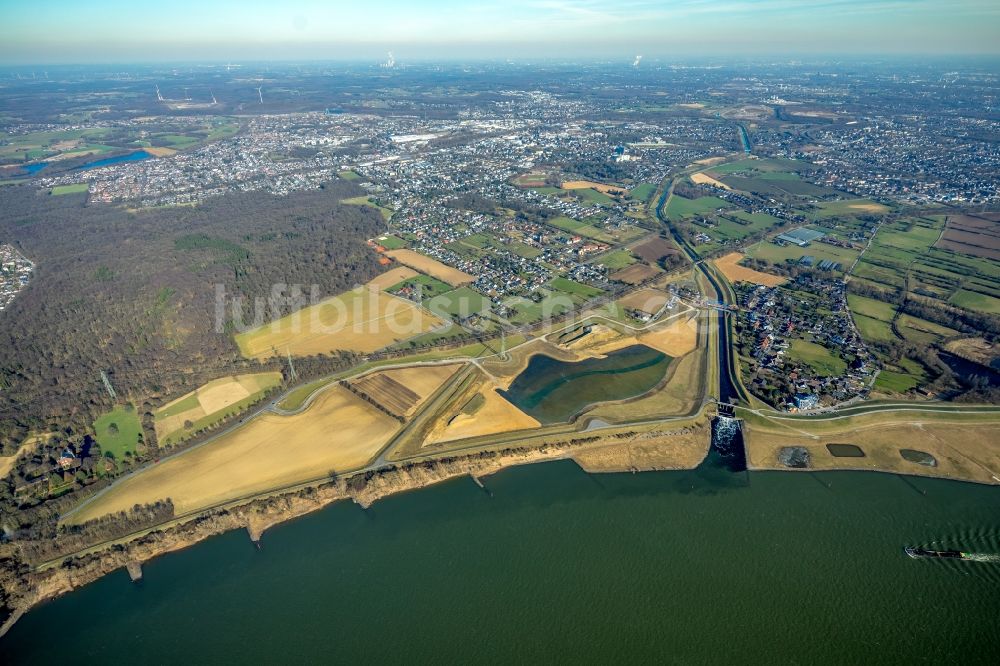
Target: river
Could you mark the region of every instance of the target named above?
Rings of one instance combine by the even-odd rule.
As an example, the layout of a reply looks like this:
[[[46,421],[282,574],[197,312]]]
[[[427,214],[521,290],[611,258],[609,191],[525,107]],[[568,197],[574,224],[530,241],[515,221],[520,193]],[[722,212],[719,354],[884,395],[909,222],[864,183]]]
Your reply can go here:
[[[369,511],[344,502],[267,532],[259,552],[242,532],[229,533],[147,563],[143,583],[131,584],[124,570],[28,613],[0,643],[6,664],[153,662],[157,663],[454,662],[853,663],[955,662],[992,663],[1000,640],[1000,563],[911,560],[902,553],[903,545],[941,546],[1000,553],[1000,488],[874,473],[732,473],[711,464],[695,471],[590,476],[566,460],[512,469],[486,479],[489,495],[467,478],[377,502]]]

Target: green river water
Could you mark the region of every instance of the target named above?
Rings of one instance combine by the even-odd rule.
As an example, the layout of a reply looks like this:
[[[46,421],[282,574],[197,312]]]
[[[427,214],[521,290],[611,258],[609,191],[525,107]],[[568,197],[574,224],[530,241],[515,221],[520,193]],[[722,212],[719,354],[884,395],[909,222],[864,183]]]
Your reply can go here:
[[[936,662],[995,663],[1000,650],[1000,563],[911,560],[901,552],[907,543],[1000,554],[1000,488],[874,473],[732,473],[716,470],[590,476],[568,461],[510,469],[486,480],[490,495],[466,479],[385,499],[367,511],[345,502],[266,532],[260,552],[238,531],[145,564],[145,581],[135,586],[123,570],[28,613],[0,643],[0,661],[6,664],[125,663],[513,663],[913,663]]]

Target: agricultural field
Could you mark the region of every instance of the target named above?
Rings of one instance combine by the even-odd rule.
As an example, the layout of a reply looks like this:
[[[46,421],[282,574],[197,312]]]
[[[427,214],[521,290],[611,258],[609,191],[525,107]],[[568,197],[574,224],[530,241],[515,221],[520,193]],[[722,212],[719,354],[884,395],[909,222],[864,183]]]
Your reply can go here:
[[[436,278],[454,287],[465,285],[474,281],[474,277],[454,268],[448,266],[436,260],[408,249],[390,250],[385,254],[400,263],[432,277]]]
[[[947,218],[946,228],[936,247],[978,257],[995,260],[1000,260],[1000,224],[994,221],[969,215],[954,215]]]
[[[734,189],[728,185],[710,176],[703,172],[698,172],[690,175],[690,180],[696,184],[705,184],[728,190]]]
[[[116,148],[98,143],[113,131],[107,128],[91,128],[83,130],[42,131],[6,137],[4,144],[0,146],[0,162],[11,163],[30,161],[61,155],[78,156],[93,153],[108,152]]]
[[[246,332],[237,334],[234,339],[244,357],[261,359],[276,355],[309,355],[340,350],[368,353],[442,326],[445,322],[415,304],[379,291],[361,287],[328,299]]]
[[[905,218],[882,227],[855,270],[854,275],[883,289],[890,288],[901,290],[907,283],[911,292],[949,304],[981,312],[996,313],[1000,305],[1000,264],[993,260],[942,248],[939,239],[946,232],[944,216]]]
[[[742,253],[733,252],[713,261],[714,266],[730,281],[735,282],[740,281],[763,285],[771,287],[786,283],[787,278],[765,273],[738,265],[744,257]]]
[[[609,194],[620,195],[626,193],[626,189],[620,186],[612,185],[585,180],[576,180],[574,181],[566,181],[561,184],[561,189],[572,190],[582,190],[589,189],[604,194]]]
[[[354,393],[361,395],[391,415],[401,420],[410,417],[423,403],[430,396],[459,369],[460,365],[420,366],[373,372],[346,382]]]
[[[650,266],[643,264],[634,264],[609,275],[609,279],[633,285],[640,284],[661,274],[663,271],[657,267]]]
[[[283,379],[280,372],[261,373],[237,375],[214,380],[154,411],[154,421],[158,442],[161,447],[166,446],[182,439],[187,435],[212,425],[223,419],[229,414],[241,411],[261,398],[267,390],[279,385]]]
[[[520,410],[500,395],[492,384],[486,383],[483,387],[460,405],[457,413],[444,420],[443,426],[434,430],[426,440],[426,444],[435,444],[482,436],[539,428],[540,422]]]
[[[632,248],[631,253],[649,264],[654,264],[667,255],[677,254],[680,252],[672,242],[663,238],[656,237],[639,244]]]
[[[652,315],[657,314],[671,298],[669,294],[661,290],[648,288],[639,290],[625,296],[617,301],[619,306],[632,310],[637,310]]]
[[[422,274],[410,268],[405,266],[398,266],[370,280],[367,284],[370,288],[381,290],[386,290],[397,285],[406,280]]]
[[[80,523],[111,513],[128,510],[136,504],[145,504],[170,498],[178,515],[294,484],[325,477],[333,471],[346,471],[360,467],[373,458],[400,426],[399,422],[343,387],[335,385],[322,391],[306,410],[293,416],[263,415],[207,444],[170,457],[123,480],[71,517],[69,522]]]
[[[122,460],[126,454],[135,452],[137,443],[140,441],[142,429],[139,417],[133,405],[126,404],[118,406],[113,410],[100,416],[93,424],[96,439],[101,449],[103,455],[111,454],[117,460]]]

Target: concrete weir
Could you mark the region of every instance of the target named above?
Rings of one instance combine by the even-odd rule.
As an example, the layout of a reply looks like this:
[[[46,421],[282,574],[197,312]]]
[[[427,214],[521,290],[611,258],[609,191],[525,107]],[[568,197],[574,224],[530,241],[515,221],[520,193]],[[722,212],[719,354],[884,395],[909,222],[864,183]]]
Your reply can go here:
[[[732,471],[745,471],[747,467],[741,420],[724,414],[724,410],[720,409],[719,414],[712,422],[712,438],[711,449],[721,462]]]

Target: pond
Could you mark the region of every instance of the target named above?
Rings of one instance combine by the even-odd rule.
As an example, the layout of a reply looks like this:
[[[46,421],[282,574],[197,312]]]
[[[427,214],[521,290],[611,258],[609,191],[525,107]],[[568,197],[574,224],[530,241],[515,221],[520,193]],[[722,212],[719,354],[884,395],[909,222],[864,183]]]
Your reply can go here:
[[[527,367],[515,380],[507,391],[501,392],[507,400],[543,423],[555,423],[567,421],[586,407],[599,402],[620,400],[641,395],[656,386],[664,377],[672,358],[658,351],[643,345],[633,345],[602,357],[573,362],[562,361],[543,354],[533,356]]]

